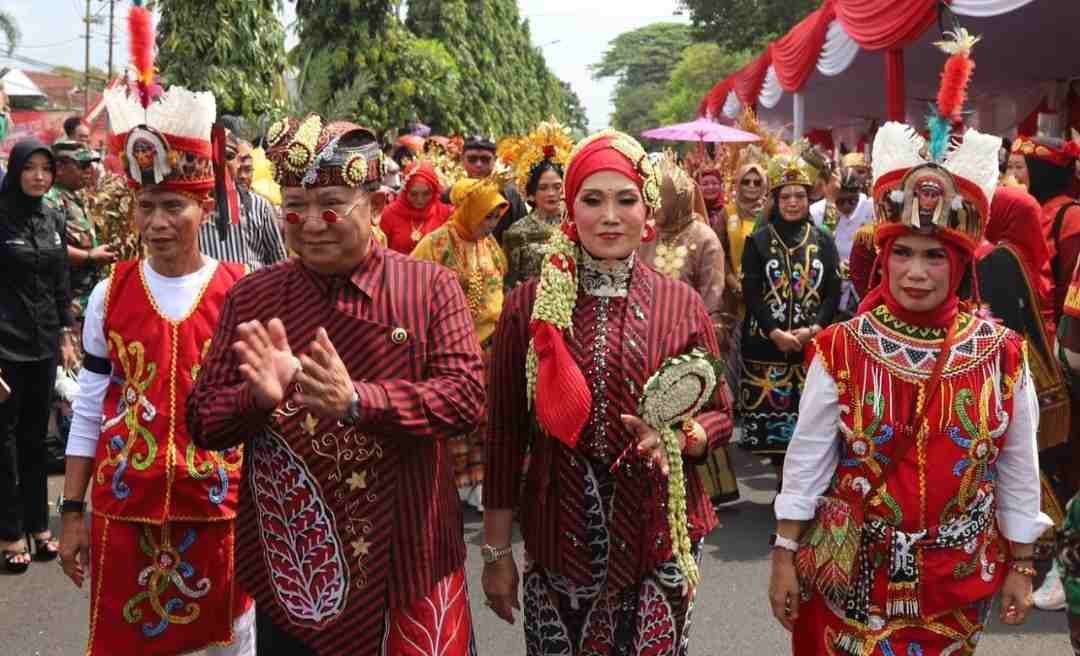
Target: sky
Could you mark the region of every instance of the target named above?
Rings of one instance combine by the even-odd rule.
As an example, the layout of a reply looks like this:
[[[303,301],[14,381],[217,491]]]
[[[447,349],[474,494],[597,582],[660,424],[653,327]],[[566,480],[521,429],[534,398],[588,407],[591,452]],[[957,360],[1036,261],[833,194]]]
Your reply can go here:
[[[607,127],[612,108],[610,98],[615,82],[609,79],[594,81],[587,67],[599,61],[611,40],[620,34],[654,22],[668,21],[689,22],[687,15],[676,15],[677,0],[519,0],[520,13],[529,20],[533,43],[542,49],[550,67],[557,76],[569,83],[579,96],[588,114],[591,130]],[[13,15],[22,33],[22,41],[11,58],[0,53],[0,66],[44,70],[49,65],[64,65],[82,70],[85,61],[84,18],[87,0],[0,0],[0,9]],[[99,17],[101,22],[91,27],[90,64],[106,70],[108,54],[108,0],[90,0],[91,15]],[[117,0],[116,7],[114,65],[118,70],[127,63],[126,14],[130,0]],[[293,15],[291,3],[286,0],[286,21]]]

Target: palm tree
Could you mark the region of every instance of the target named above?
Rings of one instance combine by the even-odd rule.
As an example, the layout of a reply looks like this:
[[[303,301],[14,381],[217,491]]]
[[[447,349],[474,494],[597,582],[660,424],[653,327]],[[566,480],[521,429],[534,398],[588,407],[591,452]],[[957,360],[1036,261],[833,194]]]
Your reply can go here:
[[[6,39],[6,54],[11,55],[18,44],[21,34],[16,23],[14,16],[8,11],[0,10],[0,31]]]

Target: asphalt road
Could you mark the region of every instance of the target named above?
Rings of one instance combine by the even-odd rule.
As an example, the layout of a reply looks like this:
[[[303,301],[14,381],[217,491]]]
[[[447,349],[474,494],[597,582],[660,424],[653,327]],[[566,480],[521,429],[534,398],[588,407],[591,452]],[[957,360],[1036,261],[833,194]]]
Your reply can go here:
[[[704,656],[727,654],[772,656],[789,653],[787,633],[769,616],[766,594],[768,574],[767,541],[772,525],[770,505],[777,483],[769,468],[740,454],[734,455],[743,498],[721,513],[722,526],[708,538],[702,562],[703,583],[693,621],[691,655]],[[22,576],[0,575],[0,656],[63,656],[83,654],[87,632],[88,592],[73,588],[55,563],[35,564]],[[1034,612],[1027,624],[1018,631],[993,622],[979,647],[978,656],[1071,656],[1063,613]],[[479,551],[482,540],[481,516],[470,511],[466,516],[465,540],[470,551],[467,566],[479,655],[519,656],[525,653],[520,621],[512,627],[498,619],[484,606],[479,580],[481,561]],[[50,498],[56,498],[61,490],[63,477],[50,478]],[[53,529],[58,530],[58,518],[53,517]],[[521,563],[520,543],[516,552]]]

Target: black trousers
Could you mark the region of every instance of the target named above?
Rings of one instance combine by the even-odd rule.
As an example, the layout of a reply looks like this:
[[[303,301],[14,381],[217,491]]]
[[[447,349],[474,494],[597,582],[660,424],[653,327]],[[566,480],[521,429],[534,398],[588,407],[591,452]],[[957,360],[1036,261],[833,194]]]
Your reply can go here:
[[[316,653],[302,642],[274,624],[268,615],[258,611],[258,605],[256,605],[256,653],[260,656],[316,656]]]
[[[48,502],[45,440],[51,411],[56,370],[55,359],[29,362],[12,362],[0,360],[1,374],[12,390],[9,400],[0,404],[0,541],[14,541],[26,533],[39,533],[48,530]]]

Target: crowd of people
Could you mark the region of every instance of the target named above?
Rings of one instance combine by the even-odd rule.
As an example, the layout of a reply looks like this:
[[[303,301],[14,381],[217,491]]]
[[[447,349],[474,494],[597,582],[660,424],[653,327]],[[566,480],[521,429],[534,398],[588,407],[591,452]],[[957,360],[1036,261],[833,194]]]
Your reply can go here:
[[[512,624],[520,613],[528,655],[688,654],[704,539],[718,526],[717,507],[739,498],[729,446],[772,463],[778,478],[771,552],[770,605],[797,655],[974,653],[996,595],[1003,624],[1022,625],[1032,606],[1068,610],[1073,646],[1080,655],[1080,361],[1080,147],[1050,130],[1011,141],[964,128],[952,107],[924,138],[913,125],[882,124],[867,151],[838,156],[804,142],[786,143],[763,131],[758,145],[649,154],[633,136],[607,129],[576,141],[553,119],[522,136],[456,139],[411,134],[387,146],[373,129],[316,113],[279,119],[253,144],[219,129],[214,95],[175,87],[160,92],[116,87],[105,92],[111,135],[107,162],[87,145],[85,124],[51,146],[26,138],[11,150],[0,201],[0,547],[3,570],[18,575],[38,561],[57,560],[74,585],[90,589],[87,654],[322,654],[463,656],[477,651],[465,572],[464,505],[483,513],[482,594],[490,612]],[[60,537],[49,532],[44,442],[61,377],[78,370],[70,405]],[[136,249],[128,253],[96,206],[125,206]],[[107,187],[127,199],[90,203],[87,190]],[[524,539],[525,560],[519,564],[511,547],[515,523]],[[1040,563],[1053,563],[1036,592]]]

